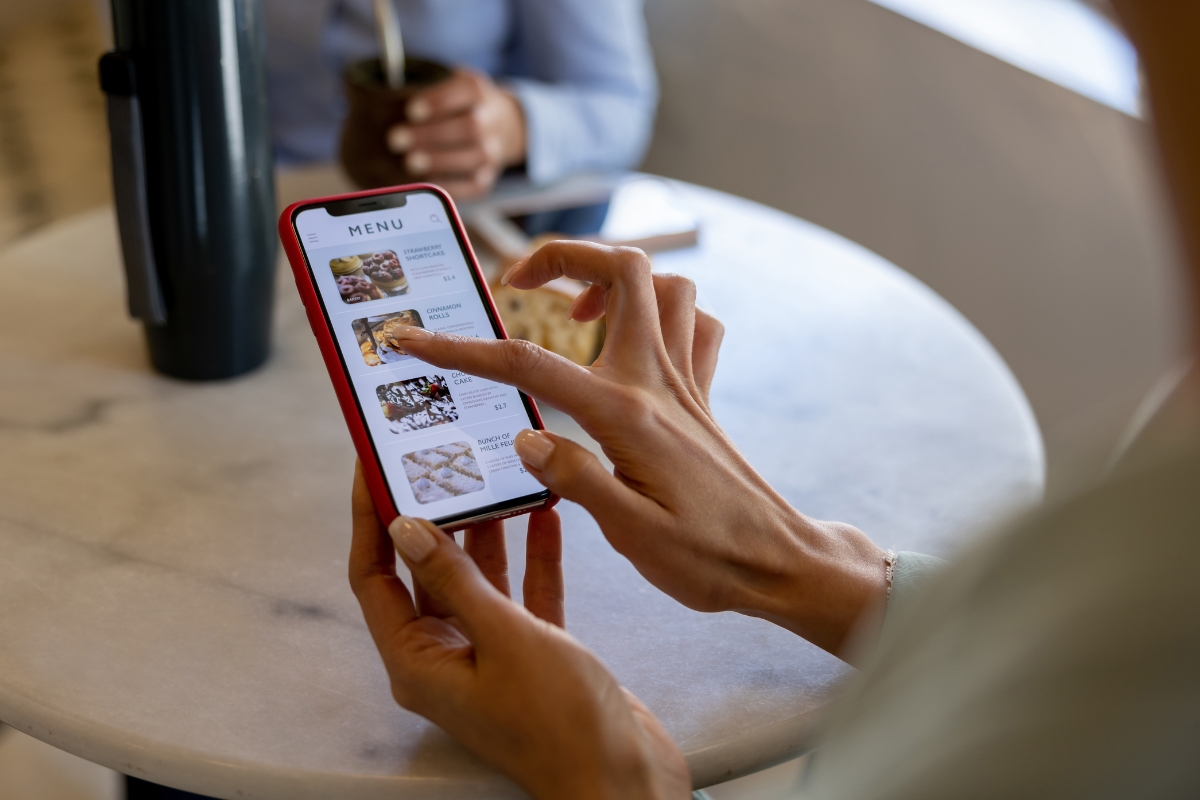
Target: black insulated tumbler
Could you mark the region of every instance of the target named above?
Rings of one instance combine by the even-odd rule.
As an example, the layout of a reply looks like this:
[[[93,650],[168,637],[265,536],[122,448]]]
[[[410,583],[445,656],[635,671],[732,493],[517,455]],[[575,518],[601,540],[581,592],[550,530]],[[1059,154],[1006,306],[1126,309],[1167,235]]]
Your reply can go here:
[[[258,0],[112,0],[115,49],[100,60],[101,85],[107,96],[112,151],[114,188],[131,314],[144,322],[153,367],[170,376],[198,380],[232,377],[258,367],[268,356],[275,266],[274,197],[266,87],[264,21]]]

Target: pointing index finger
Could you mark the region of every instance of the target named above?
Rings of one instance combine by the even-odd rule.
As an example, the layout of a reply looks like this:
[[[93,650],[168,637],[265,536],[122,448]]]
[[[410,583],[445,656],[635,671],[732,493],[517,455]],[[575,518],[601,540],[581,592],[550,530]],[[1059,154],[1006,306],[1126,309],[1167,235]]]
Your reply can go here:
[[[524,340],[487,340],[444,333],[437,333],[414,327],[404,327],[394,333],[394,337],[403,341],[404,349],[412,355],[436,367],[455,370],[513,386],[530,395],[546,402],[583,421],[599,410],[602,393],[596,384],[599,379],[588,370],[564,358]]]

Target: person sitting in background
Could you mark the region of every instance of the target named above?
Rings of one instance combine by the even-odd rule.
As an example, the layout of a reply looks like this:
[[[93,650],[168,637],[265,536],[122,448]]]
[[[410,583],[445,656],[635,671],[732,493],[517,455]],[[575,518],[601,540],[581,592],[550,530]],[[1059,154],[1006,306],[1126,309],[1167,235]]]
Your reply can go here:
[[[862,667],[840,697],[799,796],[827,800],[934,800],[956,798],[1178,798],[1200,795],[1200,385],[1194,370],[1119,469],[1102,483],[975,543],[949,567],[917,554],[888,555],[853,526],[810,519],[787,503],[744,461],[707,406],[722,328],[694,306],[695,289],[684,277],[653,274],[641,251],[558,241],[513,266],[502,281],[527,290],[563,274],[592,283],[571,309],[575,319],[607,318],[607,341],[593,367],[578,366],[525,342],[471,339],[406,327],[403,346],[424,362],[512,384],[570,414],[600,444],[616,469],[609,473],[591,452],[560,435],[526,430],[514,445],[528,471],[555,493],[586,508],[611,544],[657,587],[696,611],[735,611],[769,620]],[[524,610],[505,597],[503,530],[499,522],[468,531],[464,550],[428,522],[400,517],[384,530],[360,476],[355,481],[350,578],[400,704],[432,720],[538,798],[686,798],[691,787],[684,756],[649,710],[621,688],[599,659],[565,632],[559,523],[553,510],[530,516]],[[1194,0],[1113,0],[1143,59],[1157,132],[1191,266],[1192,310],[1200,318],[1200,7]],[[398,552],[423,592],[415,603],[394,569]]]
[[[520,165],[533,183],[547,183],[581,171],[632,168],[640,161],[649,140],[657,101],[656,80],[639,0],[469,0],[452,3],[435,0],[396,0],[406,54],[457,67],[454,76],[416,96],[406,108],[411,124],[393,126],[386,136],[390,150],[404,156],[408,173],[442,185],[459,199],[485,194],[504,170]],[[348,63],[379,54],[372,0],[264,0],[267,40],[268,83],[277,160],[285,164],[334,161],[346,108],[341,75]]]

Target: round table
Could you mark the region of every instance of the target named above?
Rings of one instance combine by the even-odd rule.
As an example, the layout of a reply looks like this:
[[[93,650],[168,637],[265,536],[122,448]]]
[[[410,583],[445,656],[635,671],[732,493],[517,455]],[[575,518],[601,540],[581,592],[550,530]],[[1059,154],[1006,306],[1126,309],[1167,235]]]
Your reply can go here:
[[[40,740],[130,775],[220,798],[492,798],[525,796],[516,786],[474,758],[434,725],[398,708],[346,580],[352,447],[291,278],[280,271],[274,355],[263,369],[237,380],[194,385],[161,377],[148,369],[140,329],[125,313],[114,218],[102,209],[46,229],[0,257],[0,719]],[[946,555],[982,528],[1040,497],[1043,474],[1041,439],[1023,394],[999,356],[970,324],[928,288],[886,261],[824,229],[742,199],[680,184],[704,221],[700,247],[657,255],[656,268],[692,276],[706,305],[728,329],[711,398],[716,415],[752,462],[792,503],[811,515],[854,522],[884,546]],[[568,625],[661,719],[687,756],[697,787],[752,772],[805,751],[845,664],[761,619],[689,611],[652,588],[609,546],[581,508],[563,503]],[[514,565],[523,563],[521,522],[509,526]],[[549,426],[569,435],[572,421],[551,412]]]

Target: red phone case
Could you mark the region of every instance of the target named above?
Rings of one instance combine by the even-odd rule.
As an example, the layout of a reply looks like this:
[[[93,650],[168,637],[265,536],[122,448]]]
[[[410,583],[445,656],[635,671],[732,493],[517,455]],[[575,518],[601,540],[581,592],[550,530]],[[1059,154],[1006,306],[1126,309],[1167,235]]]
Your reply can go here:
[[[310,324],[328,371],[365,476],[377,513],[386,526],[399,514],[392,501],[367,430],[360,416],[352,387],[344,372],[335,340],[324,318],[316,288],[310,276],[301,245],[292,223],[294,214],[303,207],[356,198],[426,189],[441,198],[450,212],[451,224],[465,246],[468,261],[483,288],[482,295],[499,327],[502,338],[507,338],[507,334],[453,200],[444,190],[434,184],[418,183],[303,200],[289,206],[281,214],[278,225],[280,238],[289,262]],[[537,429],[544,429],[544,424],[534,399],[527,396]],[[527,513],[529,508],[490,514],[487,519],[497,519]],[[552,493],[542,508],[551,508],[559,498]],[[455,530],[468,526],[464,523],[445,526],[444,530]]]

